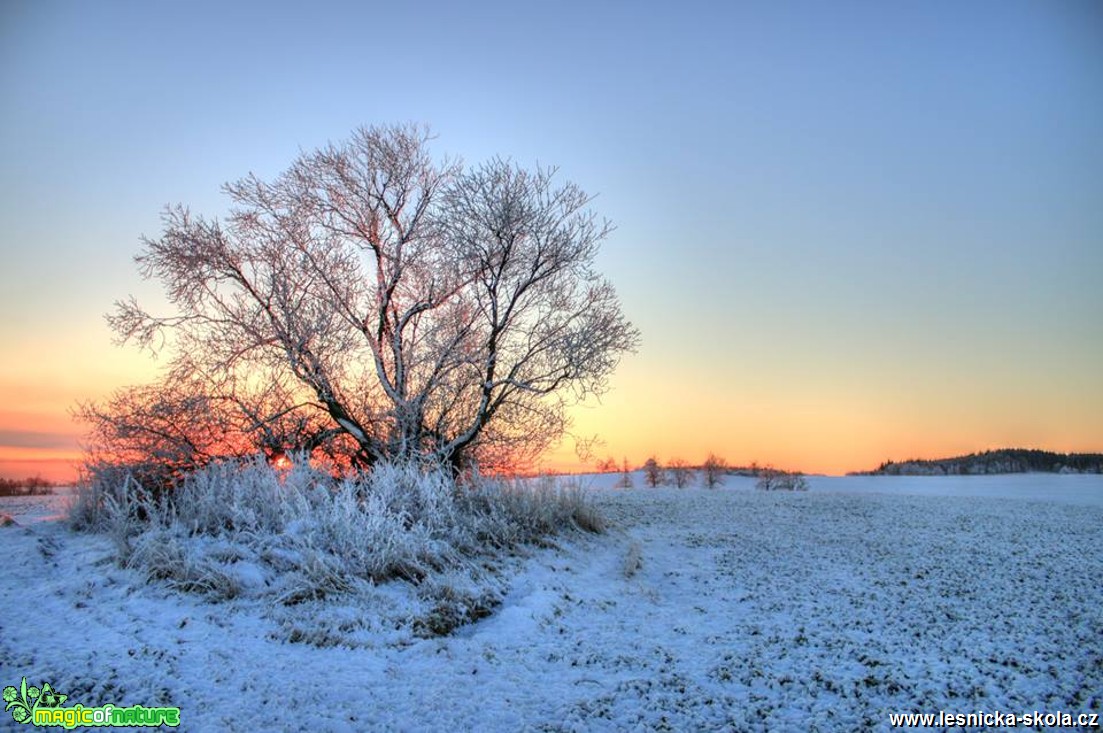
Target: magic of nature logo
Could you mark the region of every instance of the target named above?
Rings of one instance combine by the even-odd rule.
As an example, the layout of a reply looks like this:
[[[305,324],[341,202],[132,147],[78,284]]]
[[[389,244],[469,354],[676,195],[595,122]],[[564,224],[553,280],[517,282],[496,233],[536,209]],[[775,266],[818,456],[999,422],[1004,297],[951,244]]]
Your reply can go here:
[[[10,712],[15,722],[42,727],[60,727],[72,729],[78,726],[93,727],[111,726],[130,727],[140,727],[179,726],[181,712],[175,707],[146,707],[141,705],[125,706],[110,704],[93,707],[76,704],[69,707],[62,707],[69,697],[53,688],[49,683],[43,683],[41,687],[29,686],[24,676],[19,687],[11,686],[3,687],[4,712]]]

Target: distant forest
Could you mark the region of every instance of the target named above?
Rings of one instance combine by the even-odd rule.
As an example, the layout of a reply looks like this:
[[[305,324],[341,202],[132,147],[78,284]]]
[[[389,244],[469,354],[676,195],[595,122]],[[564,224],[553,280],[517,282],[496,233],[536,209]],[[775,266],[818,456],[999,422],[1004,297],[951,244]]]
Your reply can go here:
[[[871,471],[855,472],[850,475],[976,475],[1038,472],[1053,473],[1103,473],[1103,454],[1093,453],[1076,453],[1064,454],[1039,450],[1019,449],[1002,449],[950,458],[926,460],[917,459],[898,462],[888,461]]]

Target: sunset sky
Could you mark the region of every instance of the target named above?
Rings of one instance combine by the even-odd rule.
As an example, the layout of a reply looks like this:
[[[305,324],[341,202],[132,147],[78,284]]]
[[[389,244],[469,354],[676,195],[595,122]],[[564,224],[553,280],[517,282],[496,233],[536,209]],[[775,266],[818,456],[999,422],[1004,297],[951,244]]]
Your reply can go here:
[[[755,461],[828,474],[873,467],[888,458],[934,457],[1004,446],[1103,451],[1103,6],[1098,2],[738,2],[376,3],[72,2],[0,0],[0,476],[68,478],[79,452],[73,405],[155,377],[157,367],[132,348],[115,346],[102,315],[129,293],[156,305],[158,288],[141,281],[132,260],[142,234],[158,235],[161,207],[178,202],[211,217],[226,212],[219,185],[250,172],[272,178],[301,151],[346,138],[356,125],[424,121],[439,135],[434,149],[476,163],[498,153],[526,165],[551,164],[596,197],[593,208],[617,224],[598,261],[643,337],[641,350],[623,361],[604,401],[575,411],[575,433],[603,437],[599,456],[700,460],[711,450],[738,464]],[[547,463],[563,469],[576,461],[569,440]]]

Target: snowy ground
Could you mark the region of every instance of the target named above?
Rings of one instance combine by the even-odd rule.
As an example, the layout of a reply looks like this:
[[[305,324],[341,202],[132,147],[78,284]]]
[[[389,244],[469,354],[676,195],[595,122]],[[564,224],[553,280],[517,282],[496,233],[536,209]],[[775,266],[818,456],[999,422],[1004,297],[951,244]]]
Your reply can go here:
[[[404,592],[381,587],[375,603],[268,609],[255,601],[211,602],[140,583],[134,573],[115,567],[108,538],[73,534],[56,520],[58,499],[0,499],[0,509],[18,522],[0,529],[3,577],[0,587],[0,685],[49,682],[73,703],[179,706],[183,729],[191,731],[516,730],[746,730],[750,731],[887,730],[889,712],[1103,712],[1103,477],[1033,475],[955,479],[814,478],[807,494],[769,494],[753,491],[751,479],[730,478],[721,490],[608,489],[614,477],[595,479],[595,492],[615,527],[604,536],[578,536],[512,561],[505,602],[494,615],[445,638],[419,639],[395,623]],[[337,647],[289,642],[322,628]],[[7,715],[0,729],[17,728]]]

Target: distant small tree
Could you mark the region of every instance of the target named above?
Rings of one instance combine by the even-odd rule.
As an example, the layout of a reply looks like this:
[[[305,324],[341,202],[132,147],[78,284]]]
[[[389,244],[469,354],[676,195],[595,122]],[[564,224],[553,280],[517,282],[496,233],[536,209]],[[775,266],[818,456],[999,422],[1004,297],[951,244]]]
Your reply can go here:
[[[775,469],[770,466],[760,470],[758,479],[755,487],[760,490],[771,491],[808,491],[808,483],[802,473],[789,473]]]
[[[616,488],[633,488],[633,482],[630,469],[626,458],[624,458],[620,469],[621,475],[616,484]]]
[[[598,473],[613,473],[618,471],[618,465],[615,459],[611,457],[606,458],[606,459],[598,461],[596,466]]]
[[[712,489],[722,484],[728,467],[726,461],[722,458],[710,453],[702,466],[702,476],[705,487]]]
[[[680,489],[684,489],[692,482],[694,475],[693,469],[682,458],[674,458],[669,461],[667,467],[671,480],[676,487]]]
[[[662,467],[654,456],[648,458],[643,467],[644,479],[646,485],[652,488],[657,487],[665,482],[665,473]]]

